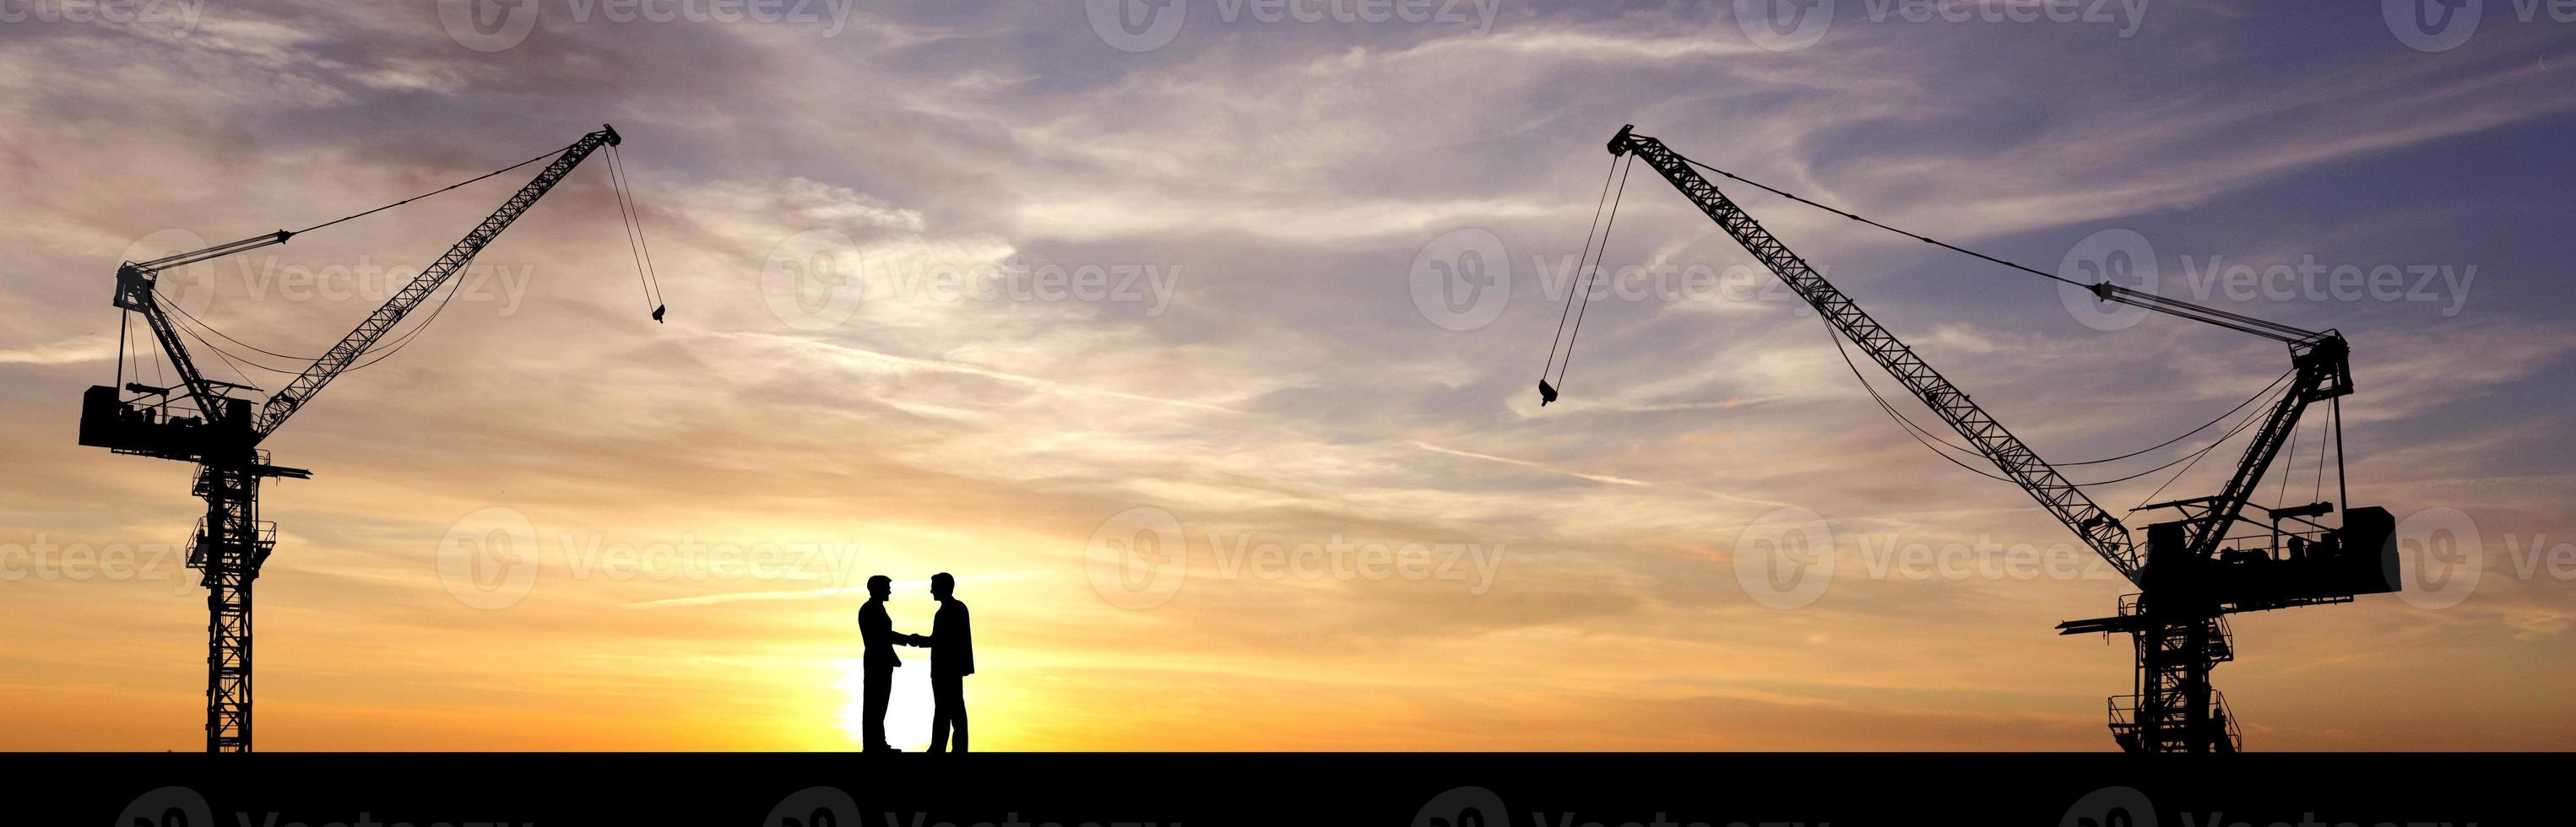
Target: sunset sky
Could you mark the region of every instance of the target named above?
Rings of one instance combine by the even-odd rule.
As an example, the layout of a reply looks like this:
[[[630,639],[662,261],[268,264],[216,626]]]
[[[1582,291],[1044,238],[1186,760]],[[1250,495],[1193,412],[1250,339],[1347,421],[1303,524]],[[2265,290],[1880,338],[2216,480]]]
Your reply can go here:
[[[194,750],[202,747],[205,594],[177,558],[199,512],[187,466],[74,445],[80,391],[118,377],[117,263],[315,223],[489,173],[614,123],[670,315],[653,324],[599,155],[484,251],[438,319],[398,354],[339,379],[265,445],[315,477],[265,488],[281,541],[257,586],[257,745],[264,750],[853,750],[863,580],[892,576],[897,629],[928,631],[930,574],[952,572],[975,620],[974,747],[989,750],[2109,750],[2103,699],[2131,691],[2128,640],[2055,635],[2054,623],[2111,614],[2128,587],[2018,490],[1945,463],[1876,409],[1813,314],[1650,171],[1632,174],[1604,261],[1632,275],[1590,306],[1564,400],[1541,410],[1533,388],[1622,123],[1707,163],[1930,236],[2070,276],[2118,258],[2167,294],[2349,337],[2357,392],[2344,401],[2351,499],[2402,519],[2410,592],[2233,619],[2239,657],[2214,673],[2254,750],[2576,748],[2576,450],[2573,446],[2576,25],[2493,1],[2464,40],[2408,31],[2374,4],[2107,3],[2072,20],[1894,11],[1846,0],[1804,26],[1738,16],[1768,3],[1068,2],[174,2],[0,21],[0,710],[0,750]],[[2279,344],[2171,318],[2108,317],[2050,284],[1732,185],[1736,199],[2047,458],[2086,460],[2147,447],[2228,411],[2289,367]],[[170,277],[165,293],[246,348],[317,355],[535,172],[534,167]],[[1774,588],[1757,559],[1786,528],[1831,546],[1808,591]],[[2294,505],[2336,485],[2312,428],[2257,501]],[[927,740],[927,656],[900,672],[891,733],[907,749]],[[2164,499],[2214,493],[2238,450],[2230,443],[2165,488]],[[2207,444],[2197,439],[2071,477],[2128,476]],[[2146,500],[2171,472],[2096,488],[2115,512]],[[286,378],[199,352],[212,378],[277,388]],[[1459,306],[1458,266],[1512,287]],[[2270,278],[2299,271],[2399,274],[2387,284]],[[1872,370],[1899,410],[1936,422]]]

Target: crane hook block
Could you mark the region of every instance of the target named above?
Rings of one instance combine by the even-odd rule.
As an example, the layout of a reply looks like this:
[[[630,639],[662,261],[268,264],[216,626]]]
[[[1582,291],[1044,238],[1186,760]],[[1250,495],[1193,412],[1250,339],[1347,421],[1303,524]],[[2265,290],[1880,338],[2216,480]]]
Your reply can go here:
[[[657,305],[651,313],[652,319],[658,323],[663,323],[667,305]]]
[[[1541,405],[1542,407],[1558,398],[1559,394],[1557,390],[1544,380],[1541,380],[1538,386],[1542,400]]]

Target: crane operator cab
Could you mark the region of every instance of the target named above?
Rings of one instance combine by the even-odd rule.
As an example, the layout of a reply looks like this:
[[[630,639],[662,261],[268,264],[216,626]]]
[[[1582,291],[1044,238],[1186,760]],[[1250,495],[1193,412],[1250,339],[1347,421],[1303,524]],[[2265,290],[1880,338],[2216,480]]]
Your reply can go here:
[[[91,386],[84,392],[77,440],[81,445],[108,448],[117,452],[181,459],[198,459],[215,452],[218,446],[247,447],[251,444],[251,408],[249,400],[230,396],[219,397],[218,412],[211,420],[202,413],[171,398],[172,389],[129,383],[122,388],[108,385]],[[120,391],[137,393],[136,399],[126,400]]]
[[[2163,549],[2185,549],[2190,519],[2148,526],[2149,577],[2168,582],[2195,581],[2210,600],[2246,611],[2320,602],[2340,602],[2358,595],[2397,592],[2401,586],[2393,516],[2384,507],[2349,508],[2340,527],[2330,528],[2311,520],[2334,511],[2334,503],[2322,502],[2287,508],[2252,508],[2273,518],[2267,531],[2234,537],[2211,557],[2197,561],[2197,577],[2168,578],[2178,557],[2156,553]]]

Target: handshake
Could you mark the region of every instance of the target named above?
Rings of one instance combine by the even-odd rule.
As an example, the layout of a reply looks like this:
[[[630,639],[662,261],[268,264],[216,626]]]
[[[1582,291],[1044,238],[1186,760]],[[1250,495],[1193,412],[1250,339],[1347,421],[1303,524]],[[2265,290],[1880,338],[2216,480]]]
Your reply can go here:
[[[880,574],[867,579],[869,598],[861,607],[857,618],[866,651],[862,739],[867,752],[894,752],[884,737],[884,718],[890,698],[893,671],[901,665],[890,647],[909,646],[931,650],[930,680],[933,702],[929,752],[947,752],[954,734],[954,752],[967,751],[967,725],[962,678],[975,672],[967,606],[953,597],[955,579],[944,571],[930,578],[930,592],[941,604],[933,619],[931,635],[896,633],[882,604],[891,597],[891,578]]]

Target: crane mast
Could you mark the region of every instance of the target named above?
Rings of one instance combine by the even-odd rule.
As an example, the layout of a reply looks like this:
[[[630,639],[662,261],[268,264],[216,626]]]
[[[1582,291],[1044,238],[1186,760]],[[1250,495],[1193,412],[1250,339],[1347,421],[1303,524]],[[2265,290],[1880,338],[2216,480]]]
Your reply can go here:
[[[191,538],[187,564],[201,572],[209,613],[205,734],[207,752],[249,752],[252,747],[252,586],[276,542],[274,524],[258,518],[258,491],[263,478],[309,478],[310,471],[274,466],[259,444],[438,289],[466,267],[479,252],[594,151],[622,142],[616,130],[604,125],[563,150],[549,165],[257,410],[231,390],[248,388],[205,378],[190,355],[155,292],[160,274],[169,269],[286,242],[295,234],[281,231],[149,261],[120,264],[113,305],[142,316],[154,339],[181,379],[180,387],[92,386],[84,395],[79,443],[116,452],[198,463],[193,491],[207,506]],[[173,405],[172,391],[185,389],[188,407]]]
[[[2104,283],[2088,286],[2100,300],[2133,305],[2287,343],[2295,370],[2290,386],[2265,417],[2224,488],[2217,495],[2142,506],[2134,511],[2174,508],[2182,518],[2148,526],[2141,544],[2119,518],[2106,511],[1800,258],[1694,168],[1694,162],[1627,125],[1606,146],[1611,155],[1642,159],[1821,314],[1838,333],[1855,344],[2029,495],[2140,589],[2121,601],[2118,616],[2061,623],[2061,634],[2127,632],[2138,650],[2135,694],[2111,698],[2109,715],[2115,740],[2126,750],[2142,752],[2217,752],[2238,750],[2240,739],[2222,698],[2208,686],[2209,668],[2234,657],[2225,614],[2350,601],[2358,594],[2393,592],[2399,587],[2393,520],[2382,507],[2346,508],[2342,525],[2330,528],[2311,519],[2337,510],[2331,502],[2261,509],[2273,520],[2269,538],[2231,536],[2251,506],[2251,495],[2311,404],[2336,400],[2352,391],[2346,343],[2337,331],[2311,331]],[[1541,381],[1542,399],[1554,399],[1556,389]]]

